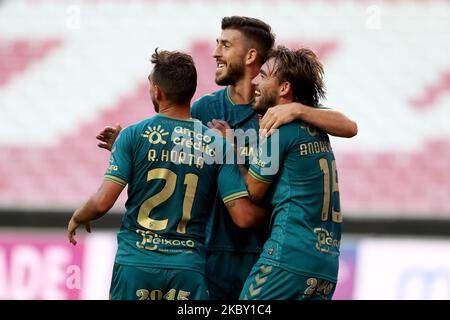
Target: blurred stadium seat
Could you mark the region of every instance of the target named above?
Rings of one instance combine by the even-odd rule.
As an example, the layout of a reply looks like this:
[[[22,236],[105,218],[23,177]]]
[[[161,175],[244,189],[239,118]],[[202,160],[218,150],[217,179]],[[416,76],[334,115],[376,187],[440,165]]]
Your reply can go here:
[[[292,46],[306,45],[316,50],[324,61],[329,95],[325,105],[339,109],[358,122],[360,133],[353,140],[333,139],[337,159],[342,205],[345,212],[354,217],[434,217],[447,218],[450,211],[450,60],[450,38],[446,35],[450,29],[450,3],[446,1],[382,1],[371,7],[368,2],[342,1],[281,1],[277,9],[264,0],[258,4],[235,2],[233,10],[220,0],[214,5],[206,1],[124,1],[5,1],[0,6],[0,173],[0,208],[74,208],[94,190],[100,181],[108,160],[108,152],[96,148],[95,135],[106,125],[127,125],[154,114],[149,100],[146,77],[149,70],[148,57],[155,47],[186,50],[193,54],[199,71],[197,97],[216,89],[213,79],[215,64],[211,56],[215,38],[220,31],[220,17],[232,14],[253,15],[266,20],[272,25],[279,41]],[[182,13],[197,10],[198,18],[184,17]],[[176,18],[166,22],[168,12],[176,12]]]

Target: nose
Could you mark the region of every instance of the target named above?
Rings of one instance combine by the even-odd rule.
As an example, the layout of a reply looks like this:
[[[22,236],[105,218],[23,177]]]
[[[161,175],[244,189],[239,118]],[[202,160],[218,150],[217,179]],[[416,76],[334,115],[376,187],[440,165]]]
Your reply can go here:
[[[258,85],[260,81],[260,77],[258,73],[258,75],[252,79],[251,83],[255,86],[256,86]]]
[[[213,58],[217,58],[221,56],[220,50],[220,46],[217,44],[214,48],[212,52],[212,54]]]

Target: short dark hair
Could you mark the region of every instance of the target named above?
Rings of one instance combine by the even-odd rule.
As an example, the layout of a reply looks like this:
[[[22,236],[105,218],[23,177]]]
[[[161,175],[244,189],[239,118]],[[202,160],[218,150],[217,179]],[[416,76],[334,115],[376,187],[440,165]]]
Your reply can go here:
[[[191,100],[196,90],[197,84],[197,73],[193,59],[189,54],[176,51],[159,51],[159,53],[157,48],[151,57],[151,61],[154,65],[154,66],[151,76],[151,80],[154,84],[159,86],[169,101],[176,103],[185,103]]]
[[[261,20],[254,18],[242,16],[232,16],[228,17],[223,17],[221,26],[222,30],[231,29],[237,30],[243,33],[246,38],[251,42],[250,45],[255,47],[258,52],[259,61],[261,65],[266,61],[269,51],[273,48],[275,40],[275,35],[273,34],[269,25]]]
[[[323,80],[323,76],[324,72],[322,64],[316,55],[312,50],[305,48],[295,50],[291,50],[283,46],[279,46],[269,53],[268,59],[275,58],[275,74],[280,82],[286,81],[290,82],[293,90],[294,101],[310,106],[318,107],[320,100],[325,98],[326,89]]]

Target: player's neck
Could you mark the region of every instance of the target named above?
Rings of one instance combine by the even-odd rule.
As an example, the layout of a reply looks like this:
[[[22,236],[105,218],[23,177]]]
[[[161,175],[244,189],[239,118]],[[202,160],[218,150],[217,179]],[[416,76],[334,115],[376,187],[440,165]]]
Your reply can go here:
[[[184,119],[189,119],[191,118],[190,107],[190,103],[186,103],[188,104],[168,104],[164,106],[160,106],[159,110],[159,114],[175,118]]]
[[[252,102],[254,98],[254,91],[255,89],[251,82],[251,80],[249,77],[245,77],[239,81],[235,84],[231,86],[229,86],[229,95],[232,101],[236,104],[248,104]]]

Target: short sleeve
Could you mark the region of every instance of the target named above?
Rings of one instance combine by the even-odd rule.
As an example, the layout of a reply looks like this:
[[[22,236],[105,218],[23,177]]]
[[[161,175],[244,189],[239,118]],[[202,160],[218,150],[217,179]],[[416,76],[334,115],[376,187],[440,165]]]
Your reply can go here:
[[[220,165],[218,176],[218,187],[219,193],[224,203],[240,198],[248,196],[248,192],[243,178],[235,161],[234,157],[226,156],[228,154],[234,152],[230,144],[224,141],[224,146],[225,150],[224,155],[224,163]]]
[[[275,131],[266,141],[262,142],[259,148],[257,157],[254,158],[250,166],[248,173],[255,179],[265,183],[271,183],[275,178],[279,170],[280,165],[288,152],[289,152],[292,140],[295,136],[287,126],[284,126]]]
[[[205,117],[206,115],[204,111],[208,106],[206,105],[205,104],[207,100],[205,97],[201,97],[192,104],[191,109],[191,114],[192,118],[200,120],[203,123],[205,123]]]
[[[109,162],[109,166],[104,176],[104,179],[114,182],[123,186],[126,186],[129,181],[131,173],[132,163],[132,144],[131,139],[130,128],[125,128],[120,133],[112,148],[111,154]]]
[[[200,103],[198,99],[197,101],[194,102],[191,107],[191,114],[192,118],[198,119],[199,115],[199,111],[198,113],[200,107]]]

